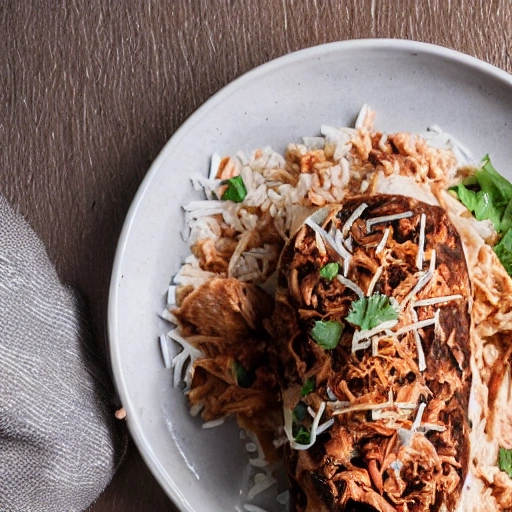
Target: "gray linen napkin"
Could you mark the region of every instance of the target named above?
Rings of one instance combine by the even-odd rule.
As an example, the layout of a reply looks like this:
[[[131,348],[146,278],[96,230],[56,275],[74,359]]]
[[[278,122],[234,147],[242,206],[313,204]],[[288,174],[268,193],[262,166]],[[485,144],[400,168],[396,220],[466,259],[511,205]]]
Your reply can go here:
[[[44,512],[81,511],[88,507],[107,486],[124,455],[127,438],[122,422],[115,419],[111,390],[101,363],[90,349],[91,338],[79,299],[71,289],[61,284],[41,242],[24,220],[11,209],[4,198],[0,195],[0,510],[7,512]]]

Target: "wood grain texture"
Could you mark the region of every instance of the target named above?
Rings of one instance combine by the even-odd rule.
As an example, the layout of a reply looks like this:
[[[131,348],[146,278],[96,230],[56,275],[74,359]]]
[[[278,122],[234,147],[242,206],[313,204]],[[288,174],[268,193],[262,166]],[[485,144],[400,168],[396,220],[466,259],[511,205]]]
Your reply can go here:
[[[289,52],[317,44],[353,38],[403,38],[434,43],[463,51],[511,72],[512,4],[509,0],[336,0],[154,0],[136,1],[90,0],[56,1],[44,0],[4,1],[0,5],[0,190],[28,220],[43,240],[64,281],[79,288],[90,300],[99,343],[103,345],[109,279],[117,238],[133,195],[153,159],[180,124],[213,93],[249,69]],[[121,510],[129,512],[175,510],[133,449],[109,488],[92,508],[94,512]]]

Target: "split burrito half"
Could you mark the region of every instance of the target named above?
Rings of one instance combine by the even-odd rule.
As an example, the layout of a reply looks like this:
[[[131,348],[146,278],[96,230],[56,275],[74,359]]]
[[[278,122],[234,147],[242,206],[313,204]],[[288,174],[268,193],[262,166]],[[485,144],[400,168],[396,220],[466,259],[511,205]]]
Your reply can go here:
[[[286,434],[290,442],[286,453],[293,512],[374,510],[388,512],[457,510],[468,471],[471,427],[468,415],[471,385],[470,353],[471,349],[470,282],[463,248],[459,234],[443,209],[406,196],[380,194],[353,198],[340,205],[323,208],[308,219],[282,252],[276,306],[271,326],[276,343],[275,372],[280,378]]]

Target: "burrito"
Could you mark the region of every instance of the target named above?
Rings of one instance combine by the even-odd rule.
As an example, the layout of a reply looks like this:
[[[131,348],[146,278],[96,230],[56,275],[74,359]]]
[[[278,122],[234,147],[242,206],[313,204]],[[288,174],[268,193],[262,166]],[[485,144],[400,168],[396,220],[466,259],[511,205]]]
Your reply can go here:
[[[341,205],[325,207],[309,217],[283,251],[272,328],[276,343],[275,374],[280,376],[284,413],[284,427],[289,443],[286,456],[293,511],[303,512],[374,510],[381,512],[457,510],[468,469],[471,424],[467,418],[471,385],[470,352],[470,282],[463,248],[459,234],[443,209],[406,196],[377,194],[349,199]]]

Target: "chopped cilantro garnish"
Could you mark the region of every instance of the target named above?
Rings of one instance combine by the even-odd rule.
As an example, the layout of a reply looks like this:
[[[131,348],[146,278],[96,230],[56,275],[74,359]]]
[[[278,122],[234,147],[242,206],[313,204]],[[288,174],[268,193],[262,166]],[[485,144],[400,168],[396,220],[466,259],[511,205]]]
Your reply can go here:
[[[334,262],[326,264],[324,267],[321,268],[319,272],[320,276],[326,279],[331,280],[338,274],[339,270],[339,264],[337,263],[332,263]]]
[[[256,377],[248,371],[236,360],[233,365],[233,370],[237,384],[243,388],[249,388],[253,383]]]
[[[492,165],[487,154],[483,159],[482,167],[476,171],[475,175],[452,188],[457,194],[458,198],[474,215],[477,220],[490,220],[498,233],[502,235],[501,241],[495,246],[495,251],[507,272],[512,276],[512,184],[499,174]]]
[[[343,330],[343,326],[340,322],[334,321],[315,321],[315,324],[311,331],[311,336],[318,345],[325,349],[334,349],[338,344]]]
[[[396,308],[391,302],[389,297],[381,294],[375,294],[369,297],[363,297],[353,302],[351,309],[346,319],[350,324],[359,326],[363,330],[368,330],[377,326],[386,321],[397,319],[399,314]]]
[[[301,444],[310,444],[310,433],[307,427],[303,423],[306,419],[308,417],[307,406],[304,402],[300,401],[292,411],[293,423],[292,430],[295,441]]]
[[[247,191],[245,185],[241,176],[236,176],[224,181],[223,184],[227,184],[229,186],[222,195],[221,200],[230,200],[237,203],[242,202],[247,195]]]
[[[307,395],[315,390],[315,383],[314,379],[310,378],[306,379],[301,390],[301,394],[302,396],[306,396]]]
[[[295,437],[295,441],[300,444],[306,445],[310,443],[311,437],[310,432],[305,429],[305,428],[301,426],[296,436]]]
[[[499,451],[498,465],[500,469],[508,474],[511,479],[512,477],[512,450],[508,450],[502,447],[501,447]]]
[[[459,199],[474,215],[477,220],[491,220],[495,228],[499,230],[501,222],[501,208],[499,207],[499,203],[495,203],[492,197],[488,191],[480,190],[477,191],[469,189],[463,184],[459,184],[451,189],[456,192]]]

